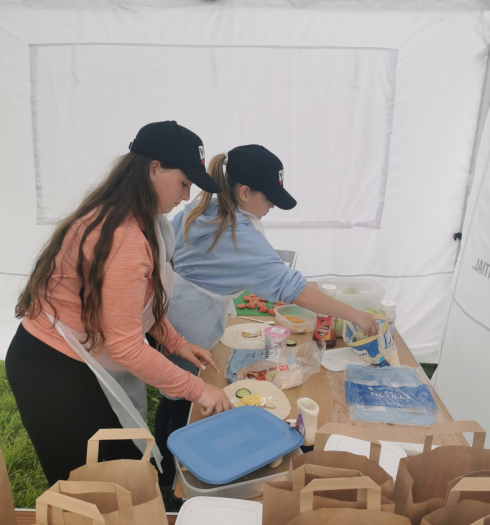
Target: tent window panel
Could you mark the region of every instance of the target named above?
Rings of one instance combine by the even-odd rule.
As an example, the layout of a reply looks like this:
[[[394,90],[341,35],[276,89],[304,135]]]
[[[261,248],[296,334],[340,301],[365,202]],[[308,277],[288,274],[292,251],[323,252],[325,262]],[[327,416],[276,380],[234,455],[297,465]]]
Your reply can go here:
[[[298,199],[298,206],[288,214],[274,209],[268,216],[270,226],[282,227],[347,228],[357,226],[380,228],[387,177],[396,80],[397,51],[388,49],[319,47],[315,48],[288,47],[124,45],[105,44],[53,45],[31,45],[32,101],[39,223],[54,222],[73,208],[87,189],[106,171],[112,158],[124,152],[139,127],[151,121],[172,119],[197,132],[204,139],[208,163],[212,155],[242,144],[260,143],[281,157],[285,169],[285,187]]]

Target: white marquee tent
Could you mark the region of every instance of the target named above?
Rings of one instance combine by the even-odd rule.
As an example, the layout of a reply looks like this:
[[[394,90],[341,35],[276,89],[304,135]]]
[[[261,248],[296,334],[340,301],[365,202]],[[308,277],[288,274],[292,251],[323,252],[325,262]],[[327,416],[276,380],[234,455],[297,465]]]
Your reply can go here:
[[[490,257],[490,123],[485,127],[490,99],[490,84],[487,63],[490,35],[490,7],[485,1],[469,0],[63,0],[0,0],[0,358],[4,357],[17,323],[12,314],[18,291],[55,222],[74,206],[86,189],[104,174],[115,156],[125,153],[138,128],[151,121],[174,119],[203,137],[208,157],[246,143],[261,143],[279,156],[285,165],[285,186],[300,203],[292,212],[273,210],[265,224],[267,236],[276,249],[293,249],[299,252],[297,267],[311,279],[326,275],[373,276],[397,303],[397,328],[419,362],[437,362],[442,349],[441,364],[435,385],[455,418],[476,417],[490,429],[490,417],[466,412],[466,405],[479,396],[490,366]],[[463,246],[452,235],[463,230]]]

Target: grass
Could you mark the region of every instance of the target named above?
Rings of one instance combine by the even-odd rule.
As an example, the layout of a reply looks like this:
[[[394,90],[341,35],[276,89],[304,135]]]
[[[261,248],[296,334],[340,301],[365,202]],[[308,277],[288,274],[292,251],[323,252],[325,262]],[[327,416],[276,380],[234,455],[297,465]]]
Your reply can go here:
[[[22,424],[16,403],[7,380],[5,370],[5,363],[0,360],[0,443],[7,469],[14,499],[14,505],[18,508],[33,508],[35,504],[35,499],[48,488],[48,485],[30,440]]]
[[[0,445],[4,458],[9,476],[15,508],[34,508],[36,498],[48,489],[48,485],[30,439],[22,424],[15,400],[8,383],[5,371],[5,363],[0,360]],[[150,430],[154,434],[154,422],[156,409],[158,405],[160,397],[158,390],[152,387],[147,387],[148,401],[148,423]],[[173,505],[170,499],[171,489],[162,491],[167,511],[173,511]]]
[[[36,498],[49,488],[30,440],[22,424],[16,404],[5,374],[5,363],[0,360],[0,448],[2,449],[12,489],[15,508],[34,508]],[[158,390],[152,387],[147,387],[148,401],[148,426],[154,435],[154,422],[156,409],[158,405],[160,397]],[[162,493],[167,511],[172,511],[176,510],[173,503],[170,499],[171,489],[163,489]],[[431,364],[420,364],[428,376],[432,377],[437,365]]]
[[[421,363],[421,366],[424,371],[428,377],[430,379],[431,379],[437,367],[437,364],[427,363]]]

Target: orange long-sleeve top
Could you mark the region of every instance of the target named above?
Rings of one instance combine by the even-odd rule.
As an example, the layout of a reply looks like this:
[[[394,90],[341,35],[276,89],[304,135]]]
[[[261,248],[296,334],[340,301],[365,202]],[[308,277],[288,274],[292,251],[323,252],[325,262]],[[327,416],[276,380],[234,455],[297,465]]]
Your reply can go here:
[[[150,246],[136,218],[131,213],[115,231],[112,248],[104,266],[104,276],[102,290],[102,302],[99,314],[102,329],[105,337],[104,346],[111,357],[134,375],[172,397],[182,397],[195,402],[201,397],[204,385],[201,379],[176,366],[158,351],[147,344],[143,339],[142,312],[154,290],[152,274],[153,268],[153,259]],[[55,259],[55,271],[50,280],[48,293],[61,321],[75,330],[83,332],[79,294],[81,283],[76,271],[80,241],[87,223],[83,217],[70,228]],[[28,332],[53,348],[74,359],[82,360],[57,331],[44,312],[55,315],[41,292],[40,297],[43,311],[33,319],[26,317],[22,319],[23,325]],[[86,277],[94,255],[94,248],[100,236],[102,223],[89,234],[83,248],[83,270]],[[163,342],[169,352],[177,355],[186,342],[165,318],[165,338]],[[155,334],[155,325],[149,332]]]

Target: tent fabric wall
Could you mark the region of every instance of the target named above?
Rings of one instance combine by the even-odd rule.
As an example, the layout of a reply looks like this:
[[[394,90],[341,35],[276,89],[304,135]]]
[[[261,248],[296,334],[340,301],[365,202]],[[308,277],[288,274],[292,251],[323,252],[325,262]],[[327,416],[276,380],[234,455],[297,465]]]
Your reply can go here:
[[[490,114],[483,133],[476,165],[473,189],[470,196],[463,235],[463,245],[452,283],[452,299],[444,334],[439,366],[433,381],[435,388],[452,416],[457,419],[477,419],[489,434],[486,444],[490,444],[490,415],[485,402],[488,397],[488,373],[490,369],[490,232]]]
[[[268,239],[278,249],[298,250],[297,268],[310,278],[328,275],[369,275],[378,280],[398,305],[397,326],[419,361],[437,361],[441,327],[457,253],[452,234],[460,228],[487,58],[488,17],[479,1],[414,2],[338,2],[234,1],[216,2],[134,1],[128,2],[88,1],[0,2],[0,70],[2,74],[0,120],[2,191],[0,195],[0,287],[10,291],[1,297],[0,357],[4,354],[17,323],[11,315],[22,276],[28,273],[36,254],[52,230],[52,223],[66,212],[132,140],[137,129],[149,121],[172,119],[198,132],[204,139],[208,159],[241,143],[261,143],[276,153],[285,164],[285,185],[300,201],[296,211],[273,210],[264,222]]]

